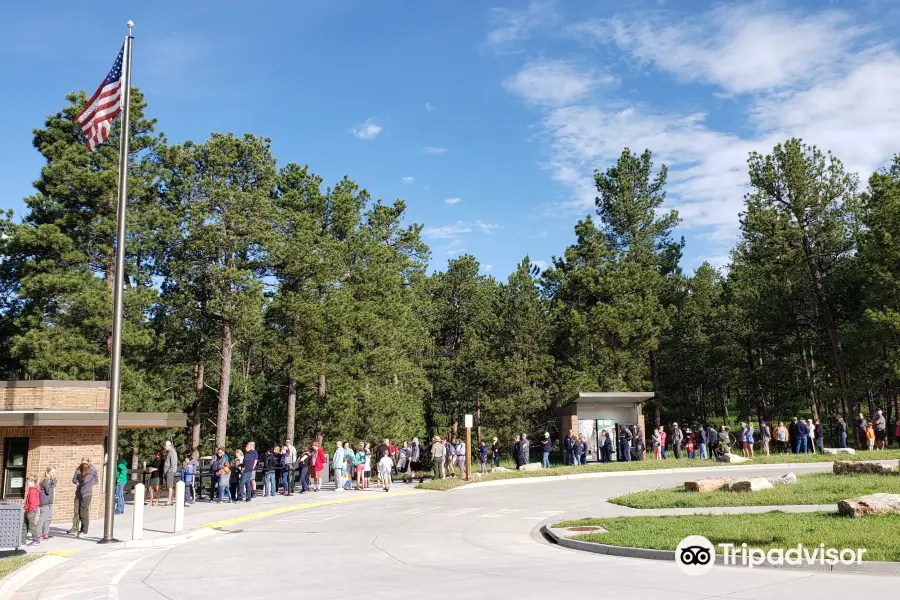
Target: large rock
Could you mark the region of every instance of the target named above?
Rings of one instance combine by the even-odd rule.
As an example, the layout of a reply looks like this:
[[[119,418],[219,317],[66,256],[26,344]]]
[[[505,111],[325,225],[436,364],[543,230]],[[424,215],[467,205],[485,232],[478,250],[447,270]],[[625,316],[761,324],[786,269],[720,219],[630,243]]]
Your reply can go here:
[[[833,465],[833,472],[835,475],[850,474],[888,474],[893,473],[892,466],[876,462],[852,461],[836,461]]]
[[[900,513],[900,494],[876,493],[857,498],[839,501],[838,506],[839,514],[851,517],[855,517],[865,515],[882,515],[894,513]]]
[[[519,470],[526,471],[537,471],[542,470],[543,467],[541,463],[528,463],[528,464],[521,466]]]
[[[786,474],[779,477],[773,477],[767,478],[770,483],[774,485],[792,485],[797,483],[797,476],[792,472]]]
[[[684,488],[686,492],[699,492],[704,493],[713,492],[726,487],[734,480],[731,478],[705,478],[694,481],[688,481],[684,482]]]
[[[833,455],[844,454],[855,454],[855,449],[851,448],[824,448],[822,451],[823,454]]]
[[[756,492],[774,488],[767,478],[763,477],[742,479],[732,482],[729,486],[729,490],[735,492],[743,492],[747,491],[752,492]]]
[[[746,463],[749,459],[738,455],[730,454],[722,454],[718,459],[719,461],[734,464]]]

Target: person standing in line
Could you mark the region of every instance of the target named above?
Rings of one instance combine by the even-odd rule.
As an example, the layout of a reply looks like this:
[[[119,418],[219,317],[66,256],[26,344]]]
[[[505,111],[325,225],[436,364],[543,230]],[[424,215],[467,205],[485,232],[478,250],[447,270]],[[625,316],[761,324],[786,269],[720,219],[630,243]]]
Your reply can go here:
[[[166,441],[164,447],[165,453],[164,468],[163,470],[167,487],[167,506],[173,506],[173,500],[176,470],[178,469],[178,460],[177,453],[171,441]]]
[[[408,442],[403,441],[401,446],[398,450],[397,466],[398,480],[401,476],[405,482],[405,480],[410,468],[410,450]]]
[[[655,460],[662,460],[661,447],[661,440],[659,428],[655,428],[652,435],[652,441],[654,453]]]
[[[881,410],[877,410],[874,421],[875,441],[876,439],[875,445],[876,449],[885,450],[887,437],[886,430],[886,420]]]
[[[299,473],[299,477],[301,488],[301,495],[310,491],[310,475],[312,454],[308,448],[304,446],[297,459],[297,466]],[[291,491],[295,484],[291,484]],[[292,491],[287,494],[288,495],[293,495]]]
[[[39,534],[38,529],[40,518],[40,492],[37,484],[33,476],[27,476],[25,484],[24,507],[24,517],[22,523],[22,530],[21,539],[22,545],[39,545],[42,539]],[[30,532],[32,539],[28,543],[28,535]]]
[[[530,457],[530,442],[527,437],[527,434],[522,433],[521,437],[520,446],[520,462],[522,466],[527,465],[529,461]]]
[[[148,492],[149,499],[148,506],[159,506],[160,494],[160,484],[164,471],[164,461],[162,452],[157,451],[153,460],[150,465],[149,471]]]
[[[234,457],[231,462],[230,469],[230,485],[233,501],[241,501],[244,497],[243,488],[240,484],[244,456],[243,451],[235,448]]]
[[[299,471],[297,460],[298,456],[297,448],[293,445],[292,440],[287,440],[283,449],[285,456],[285,462],[287,466],[285,470],[282,484],[287,496],[291,496],[295,487],[294,472],[295,468]]]
[[[124,488],[127,481],[127,477],[128,469],[124,458],[119,458],[117,463],[116,474],[115,505],[115,514],[119,515],[124,514],[125,499],[124,498]]]
[[[409,468],[405,477],[404,478],[404,482],[408,484],[417,476],[420,478],[420,482],[424,480],[424,469],[422,464],[423,452],[418,437],[414,437],[410,446],[410,450],[409,454],[410,462]]]
[[[780,455],[786,453],[788,438],[788,429],[785,427],[784,422],[779,422],[775,432],[776,447]]]
[[[621,434],[621,441],[623,457],[625,462],[630,462],[632,459],[631,454],[632,434],[627,426],[622,426],[620,436]]]
[[[468,449],[465,443],[462,439],[459,439],[454,449],[460,472],[460,478],[467,477],[468,475],[466,462]]]
[[[814,432],[816,443],[819,453],[824,453],[824,430],[822,425],[820,419],[815,419]]]
[[[495,436],[492,441],[492,462],[493,468],[497,468],[500,464],[501,454],[501,446],[497,437]]]
[[[573,459],[574,453],[574,445],[575,441],[571,431],[565,436],[563,441],[564,449],[564,455],[563,464],[566,466],[573,465],[574,463]]]
[[[699,430],[699,448],[700,460],[708,460],[707,451],[707,446],[708,434],[706,428],[702,425]]]
[[[659,430],[660,447],[661,459],[666,461],[666,452],[667,438],[667,434],[664,429],[664,426],[660,425]]]
[[[389,492],[392,481],[392,470],[394,463],[388,450],[378,462],[379,475],[385,492]]]
[[[320,490],[322,481],[322,473],[326,466],[326,459],[324,450],[320,445],[318,441],[312,442],[312,448],[310,454],[311,473],[313,478],[312,487],[312,492],[317,492]]]
[[[859,412],[856,421],[856,436],[859,449],[863,449],[867,447],[866,432],[867,422],[862,412]]]
[[[551,441],[549,432],[544,432],[544,438],[542,442],[542,467],[545,469],[550,469],[549,458],[552,446],[552,441]]]
[[[278,490],[278,486],[281,481],[286,470],[286,465],[284,451],[281,447],[276,446],[273,453],[276,461],[274,472],[275,479],[273,484],[271,486],[271,491],[273,496],[279,493]],[[286,490],[286,486],[282,486],[282,492]]]
[[[262,462],[264,477],[263,497],[275,496],[275,486],[276,484],[275,473],[277,465],[277,454],[281,448],[275,447],[273,451],[266,451],[263,457]]]
[[[607,433],[605,429],[601,429],[598,436],[598,449],[599,459],[600,463],[604,463],[609,462],[609,458],[606,446],[607,438]]]
[[[431,456],[434,473],[434,480],[443,479],[447,476],[444,471],[445,454],[446,450],[444,444],[439,436],[434,436],[431,448]]]
[[[798,432],[798,417],[793,417],[791,422],[788,426],[788,437],[790,442],[792,453],[797,454],[799,451],[799,441],[800,435]]]
[[[215,456],[213,460],[212,467],[214,476],[218,478],[218,489],[216,502],[220,504],[227,493],[229,502],[234,502],[230,487],[231,469],[230,463],[222,448],[218,448]]]
[[[366,442],[364,446],[365,458],[365,467],[363,475],[363,485],[364,489],[368,489],[370,485],[372,457],[371,446],[369,442]]]
[[[765,420],[760,420],[760,430],[761,450],[766,456],[770,456],[770,445],[772,437],[771,429]]]
[[[356,483],[355,488],[358,491],[364,489],[364,481],[363,481],[366,465],[366,455],[364,443],[359,442],[356,447],[353,458],[353,465]]]
[[[352,481],[354,476],[353,465],[354,456],[356,455],[349,442],[344,442],[344,460],[345,464],[344,469],[344,489],[349,491],[352,487]]]
[[[816,453],[815,448],[815,428],[814,424],[813,419],[807,419],[808,435],[808,439],[807,444],[809,453],[814,454]]]
[[[573,455],[575,459],[574,465],[580,465],[580,457],[582,453],[584,444],[580,436],[578,437],[574,443],[573,448]]]
[[[673,453],[676,460],[681,459],[681,445],[684,438],[683,431],[679,427],[678,423],[674,421],[673,426],[673,432],[672,436],[673,446]]]
[[[801,454],[807,454],[808,427],[803,420],[798,420],[796,424],[797,443],[796,448],[796,453]]]
[[[240,484],[244,492],[244,502],[251,502],[253,489],[252,483],[255,477],[255,471],[258,465],[259,459],[258,453],[255,449],[255,442],[252,441],[247,443],[241,467],[241,475]]]
[[[838,444],[840,448],[847,448],[847,426],[842,416],[838,416],[836,420],[836,431],[838,440]],[[898,420],[898,428],[900,428],[900,420]]]
[[[79,468],[79,478],[76,490],[76,499],[78,503],[78,517],[80,521],[80,529],[75,536],[79,538],[83,535],[87,535],[89,530],[90,508],[93,487],[98,481],[97,473],[93,466],[87,463],[82,463]]]
[[[185,459],[182,468],[182,480],[185,485],[185,499],[187,504],[194,504],[197,498],[196,487],[202,486],[202,482],[196,477],[199,472],[199,466],[197,460],[199,452],[195,450],[191,456]]]
[[[875,444],[875,435],[873,423],[869,422],[866,427],[867,450],[871,451],[874,450]]]
[[[643,431],[640,425],[634,425],[633,430],[634,444],[636,456],[636,460],[641,461],[645,460],[645,451],[646,451],[644,435]]]
[[[445,452],[445,472],[448,477],[454,477],[456,474],[455,470],[456,462],[455,446],[456,440],[451,440],[448,438],[444,440]]]
[[[55,490],[57,482],[56,475],[56,469],[50,465],[46,470],[44,475],[40,483],[39,497],[40,505],[40,530],[41,540],[51,539],[50,526],[52,518],[52,510],[55,499]]]
[[[479,445],[479,458],[481,465],[481,473],[486,475],[487,471],[487,466],[488,448],[486,443],[483,439]]]
[[[514,439],[513,447],[512,451],[515,464],[517,471],[521,466],[520,460],[521,454],[521,437],[517,434]]]
[[[80,513],[81,515],[81,501],[78,494],[78,490],[82,480],[81,467],[86,464],[88,465],[88,471],[93,473],[94,480],[96,481],[97,477],[96,471],[91,464],[91,459],[88,457],[83,457],[79,466],[73,474],[72,482],[76,487],[76,494],[74,502],[74,514],[72,527],[68,533],[72,535],[77,535],[81,528]]]
[[[343,475],[345,467],[345,452],[341,441],[339,439],[336,443],[336,447],[332,461],[332,465],[335,482],[335,491],[339,492],[343,491]]]
[[[380,459],[386,450],[390,455],[390,448],[389,439],[384,438],[381,443],[378,447],[375,454],[376,458],[376,477],[380,477],[377,470],[377,464]],[[380,485],[380,478],[378,482]]]
[[[749,457],[749,452],[747,444],[746,437],[747,424],[741,421],[738,433],[738,438],[740,445],[743,458],[744,457]]]

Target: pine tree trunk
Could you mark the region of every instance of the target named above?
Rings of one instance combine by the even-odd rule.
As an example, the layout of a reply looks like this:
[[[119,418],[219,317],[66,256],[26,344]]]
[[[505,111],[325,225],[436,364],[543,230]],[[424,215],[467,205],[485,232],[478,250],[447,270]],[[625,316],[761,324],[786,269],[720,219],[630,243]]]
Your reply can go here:
[[[196,458],[195,454],[199,455],[199,449],[201,437],[201,425],[202,421],[201,412],[201,402],[205,384],[205,362],[203,354],[203,347],[205,342],[201,339],[200,343],[201,347],[199,359],[195,367],[195,395],[192,416],[189,445],[189,456]]]
[[[867,400],[869,411],[870,418],[875,415],[876,409],[874,398],[871,388],[868,388],[866,394],[867,392]]]
[[[815,392],[814,363],[811,363],[811,356],[808,355],[806,345],[800,339],[801,355],[801,360],[807,382],[807,395],[810,402],[811,410],[813,419],[819,420],[819,409]]]
[[[217,447],[225,448],[226,444],[227,428],[229,405],[229,392],[230,388],[232,348],[230,323],[225,319],[222,327],[220,356],[221,360],[217,422],[216,424],[217,428],[215,442]]]
[[[841,340],[833,316],[824,284],[824,278],[813,254],[813,250],[808,236],[803,234],[803,249],[813,286],[822,324],[825,331],[831,356],[834,363],[841,392],[842,408],[845,414],[848,406],[853,404],[852,392],[850,388],[849,376],[843,361]]]
[[[295,435],[296,407],[296,388],[297,390],[296,381],[292,378],[291,378],[288,385],[287,419],[286,430],[286,439],[292,443],[293,443]]]

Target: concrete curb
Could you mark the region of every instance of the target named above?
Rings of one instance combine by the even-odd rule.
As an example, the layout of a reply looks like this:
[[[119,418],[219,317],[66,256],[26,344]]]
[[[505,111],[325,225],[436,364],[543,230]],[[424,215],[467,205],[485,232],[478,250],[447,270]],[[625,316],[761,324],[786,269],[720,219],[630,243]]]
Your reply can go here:
[[[53,555],[48,554],[37,559],[0,580],[0,600],[8,600],[21,588],[27,583],[51,569],[67,561],[67,559],[61,556]]]
[[[188,542],[206,538],[220,533],[217,529],[205,528],[191,531],[186,533],[164,537],[156,538],[126,541],[123,545],[126,548],[170,547],[180,545]]]
[[[565,475],[511,478],[471,483],[452,488],[446,491],[457,491],[463,489],[539,483],[551,481],[589,479],[612,477],[652,475],[663,475],[720,472],[724,470],[739,470],[743,469],[754,470],[788,470],[805,468],[832,469],[833,462],[818,462],[816,463],[787,463],[719,466],[715,467],[695,467],[598,472]]]
[[[604,544],[570,539],[566,530],[558,529],[545,525],[540,528],[541,532],[560,546],[573,550],[618,557],[666,561],[674,562],[675,557],[674,551],[615,546]],[[755,568],[849,574],[855,573],[885,575],[900,575],[900,562],[888,562],[868,561],[857,565],[844,565],[839,563],[834,565],[772,565],[764,564]],[[743,565],[726,564],[722,556],[716,555],[715,564],[732,568],[749,568]]]

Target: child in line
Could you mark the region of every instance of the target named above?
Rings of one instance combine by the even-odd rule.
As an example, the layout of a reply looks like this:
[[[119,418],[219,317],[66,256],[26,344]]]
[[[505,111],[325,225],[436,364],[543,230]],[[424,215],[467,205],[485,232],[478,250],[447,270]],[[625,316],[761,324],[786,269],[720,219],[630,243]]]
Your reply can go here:
[[[875,435],[873,426],[870,422],[866,428],[866,432],[867,446],[869,451],[874,451]]]
[[[688,454],[689,459],[694,459],[695,455],[694,451],[695,447],[693,438],[691,437],[688,441],[686,445],[686,449]]]
[[[25,501],[24,505],[25,517],[23,521],[22,536],[21,540],[23,544],[28,543],[28,545],[39,545],[41,540],[38,531],[38,527],[40,512],[40,493],[34,476],[28,476],[26,482]],[[27,538],[30,532],[32,538],[31,542],[27,542]]]
[[[371,469],[371,464],[372,460],[371,453],[371,445],[368,441],[365,444],[365,459],[364,482],[364,489],[368,489],[370,487]]]
[[[487,471],[487,463],[488,449],[487,444],[482,440],[479,445],[479,457],[481,465],[481,473],[486,475]]]
[[[384,491],[388,493],[392,482],[391,473],[393,466],[393,462],[389,455],[389,451],[384,451],[382,457],[378,463],[378,469],[380,478],[384,486]]]

